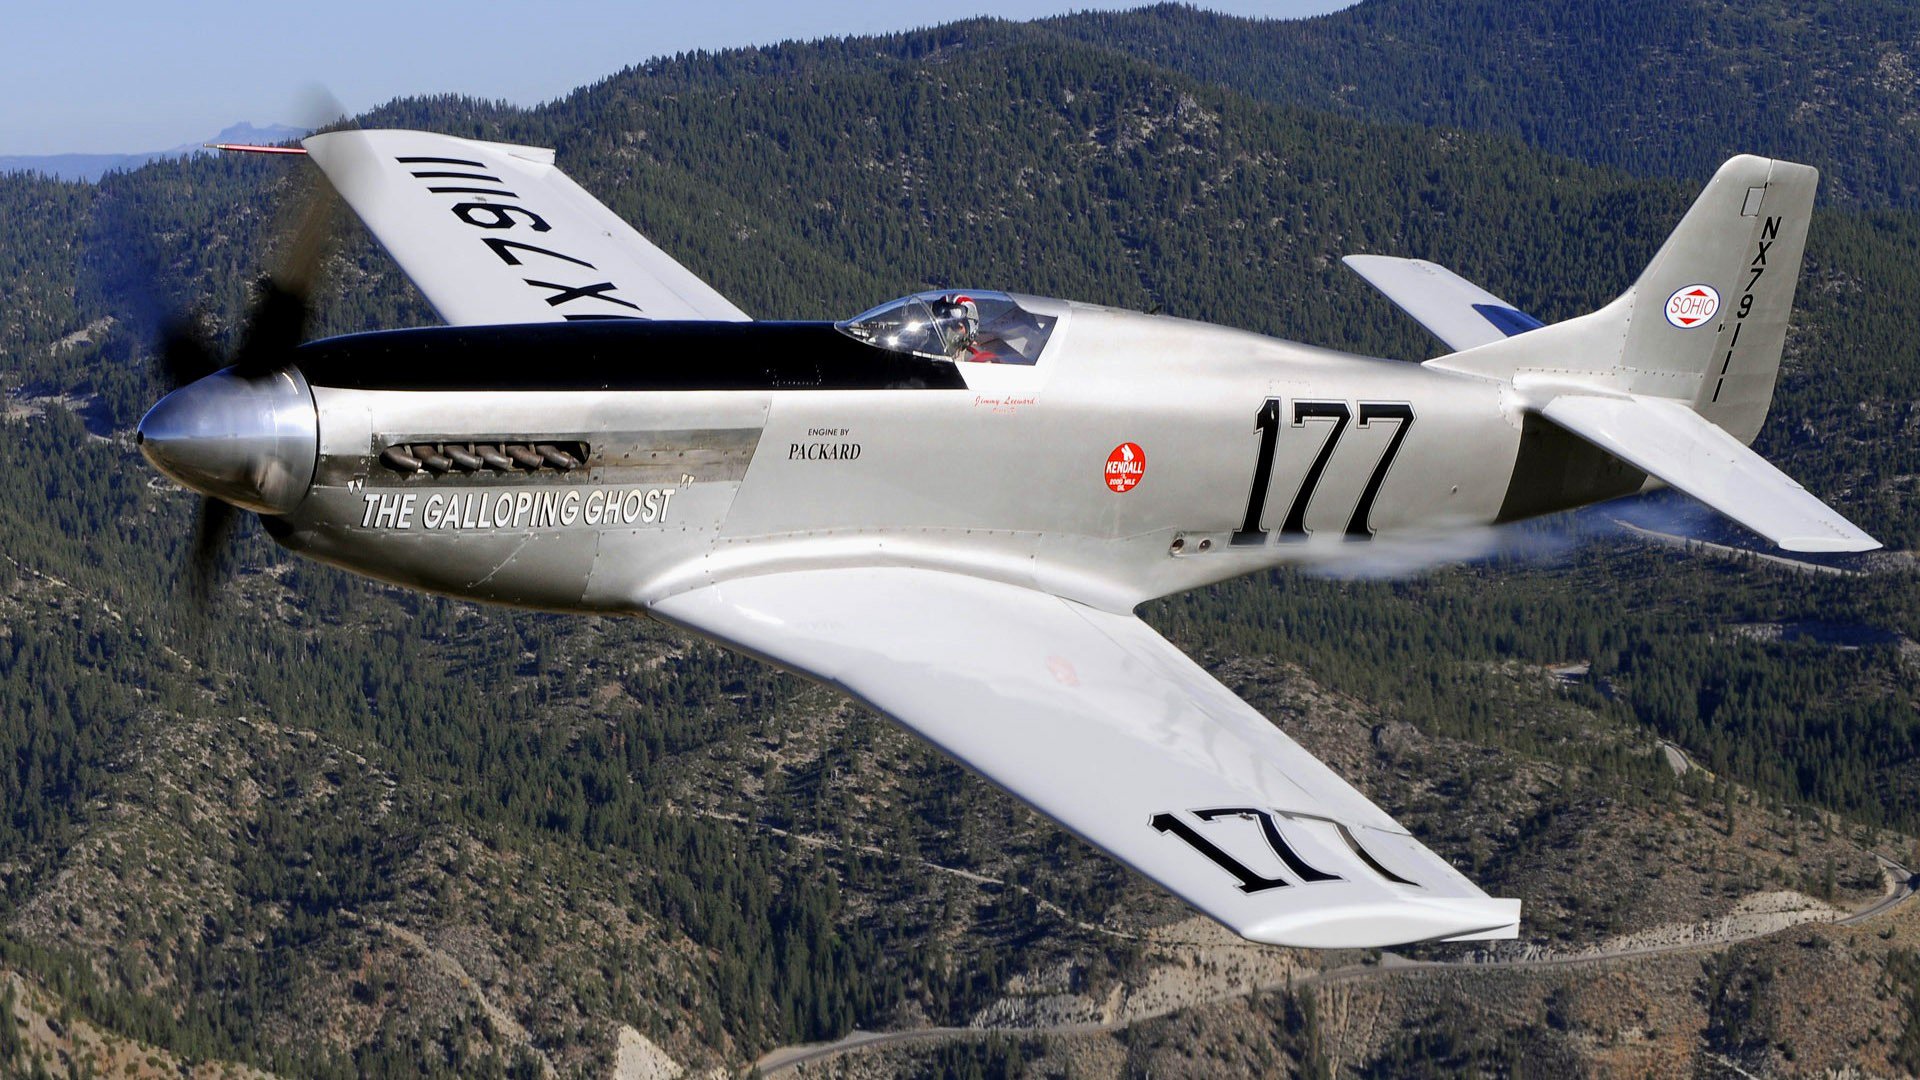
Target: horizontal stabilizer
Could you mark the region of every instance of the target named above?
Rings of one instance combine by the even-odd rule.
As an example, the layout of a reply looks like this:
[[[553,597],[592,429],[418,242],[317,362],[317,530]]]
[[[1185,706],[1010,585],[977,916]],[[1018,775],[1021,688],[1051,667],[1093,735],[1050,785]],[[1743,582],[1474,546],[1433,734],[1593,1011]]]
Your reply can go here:
[[[1543,323],[1442,266],[1423,260],[1377,255],[1349,255],[1342,260],[1450,348],[1460,352],[1542,327]]]
[[[1549,420],[1704,503],[1787,550],[1806,552],[1855,552],[1876,549],[1882,545],[1742,443],[1680,401],[1634,395],[1617,397],[1562,393],[1537,410]]]

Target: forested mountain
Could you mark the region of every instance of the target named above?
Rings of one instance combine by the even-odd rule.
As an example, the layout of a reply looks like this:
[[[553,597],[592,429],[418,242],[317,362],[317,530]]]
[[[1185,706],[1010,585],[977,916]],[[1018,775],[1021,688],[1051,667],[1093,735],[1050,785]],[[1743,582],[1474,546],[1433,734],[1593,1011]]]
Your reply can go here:
[[[1247,20],[1169,3],[1132,12],[1076,14],[1046,23],[1058,31],[1268,100],[1375,120],[1514,134],[1541,150],[1650,175],[1702,178],[1735,152],[1760,153],[1813,164],[1823,170],[1827,200],[1873,207],[1920,208],[1920,7],[1900,0],[1761,0],[1570,0],[1563,2],[1365,0],[1349,9],[1309,20]]]
[[[204,616],[174,598],[192,501],[146,469],[128,433],[155,393],[148,343],[165,311],[190,305],[218,332],[232,332],[300,163],[226,157],[159,163],[91,186],[0,176],[0,377],[8,396],[0,455],[0,962],[77,1019],[185,1062],[238,1061],[293,1076],[598,1074],[662,1051],[686,1066],[739,1069],[772,1046],[868,1029],[977,1024],[1030,1028],[1031,1036],[874,1059],[905,1074],[1239,1074],[1337,1067],[1395,1076],[1418,1061],[1483,1071],[1803,1070],[1920,1068],[1920,924],[1911,916],[1607,969],[1639,983],[1633,995],[1579,967],[1295,993],[1290,980],[1358,959],[1244,947],[925,747],[831,694],[647,623],[511,614],[397,592],[280,555],[252,529],[235,548],[236,589]],[[1772,918],[1777,903],[1856,905],[1883,887],[1872,853],[1907,861],[1920,821],[1920,580],[1907,553],[1920,538],[1920,366],[1907,330],[1920,312],[1920,218],[1891,192],[1822,199],[1764,453],[1902,553],[1839,566],[1840,575],[1645,545],[1608,525],[1612,511],[1509,533],[1490,560],[1383,582],[1264,575],[1150,605],[1146,616],[1491,891],[1526,899],[1525,949],[1571,951],[1696,920]],[[1586,311],[1629,283],[1694,195],[1693,159],[1634,159],[1631,132],[1596,132],[1582,153],[1543,151],[1555,95],[1517,97],[1515,127],[1293,100],[1250,76],[1302,62],[1260,34],[1325,33],[1329,20],[1267,27],[1160,9],[1031,25],[976,21],[904,35],[652,60],[534,111],[448,97],[397,101],[361,121],[555,147],[568,173],[753,315],[838,318],[936,279],[1147,308],[1383,355],[1419,359],[1431,342],[1337,262],[1354,250],[1430,256],[1549,319]],[[355,225],[345,224],[322,333],[431,322],[413,289]],[[1481,61],[1441,31],[1487,17],[1465,1],[1429,21],[1384,2],[1329,18],[1409,19],[1393,33],[1442,81]],[[0,1018],[0,1074],[28,1060],[28,1035],[99,1075],[144,1061]],[[1567,69],[1650,57],[1618,37],[1552,54]],[[1874,156],[1882,142],[1831,143],[1829,177]],[[1115,1028],[1068,1036],[1045,1028],[1071,1019]],[[1240,83],[1198,63],[1211,54],[1246,74]],[[1871,109],[1835,106],[1870,131]],[[1730,128],[1755,115],[1726,100]]]

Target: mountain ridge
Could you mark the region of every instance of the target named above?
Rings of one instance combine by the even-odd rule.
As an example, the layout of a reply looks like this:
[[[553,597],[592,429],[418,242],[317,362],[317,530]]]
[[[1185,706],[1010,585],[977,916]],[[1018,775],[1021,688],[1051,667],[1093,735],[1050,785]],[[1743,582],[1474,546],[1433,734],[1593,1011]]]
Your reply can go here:
[[[0,155],[0,173],[21,172],[41,175],[55,179],[96,183],[109,171],[128,171],[156,161],[172,159],[207,152],[207,145],[213,143],[239,143],[269,145],[286,142],[304,135],[305,130],[284,124],[255,125],[248,121],[239,121],[207,139],[179,145],[167,150],[126,153],[64,153],[33,155]]]
[[[833,1075],[1400,1074],[1413,1070],[1590,1073],[1912,1071],[1920,928],[1911,903],[1859,928],[1812,924],[1683,956],[1562,969],[1394,974],[1289,991],[1285,979],[1366,959],[1245,946],[881,719],[820,688],[638,619],[559,619],[410,595],[283,555],[248,523],[232,553],[235,586],[211,619],[172,606],[192,502],[142,465],[129,428],[156,392],[146,337],[157,310],[196,303],[213,333],[230,334],[275,246],[273,205],[296,186],[300,162],[230,154],[161,162],[90,185],[0,176],[0,345],[8,411],[0,502],[0,965],[89,1020],[213,1076],[226,1061],[303,1077],[608,1075],[636,1034],[689,1071],[741,1072],[766,1048],[869,1030],[1111,1017],[1114,1030],[865,1055],[831,1067]],[[1028,24],[968,22],[921,33],[655,60],[538,110],[435,97],[392,102],[363,121],[558,147],[567,173],[750,312],[841,317],[940,274],[1035,288],[1416,360],[1430,343],[1337,262],[1354,249],[1436,257],[1546,316],[1579,312],[1629,282],[1695,193],[1689,185],[1544,154],[1514,134],[1464,132],[1281,105]],[[1490,891],[1526,898],[1523,950],[1564,951],[1733,918],[1770,895],[1850,908],[1883,890],[1874,854],[1905,861],[1920,826],[1916,575],[1891,557],[1850,578],[1657,548],[1617,537],[1604,512],[1533,531],[1474,564],[1386,582],[1265,574],[1151,604],[1142,616]],[[1821,208],[1765,452],[1897,546],[1916,542],[1915,350],[1904,330],[1920,307],[1920,230],[1911,211]],[[358,226],[347,224],[318,320],[327,335],[432,320],[416,293]]]
[[[1920,98],[1920,9],[1890,0],[1822,0],[1804,5],[1775,0],[1743,5],[1714,0],[1595,0],[1517,5],[1485,0],[1433,4],[1412,0],[1364,0],[1348,9],[1303,20],[1254,20],[1168,3],[1126,12],[1086,12],[1044,20],[1037,25],[1267,100],[1374,120],[1512,134],[1543,150],[1648,176],[1705,180],[1719,163],[1737,152],[1777,156],[1814,165],[1825,173],[1823,202],[1920,208]]]

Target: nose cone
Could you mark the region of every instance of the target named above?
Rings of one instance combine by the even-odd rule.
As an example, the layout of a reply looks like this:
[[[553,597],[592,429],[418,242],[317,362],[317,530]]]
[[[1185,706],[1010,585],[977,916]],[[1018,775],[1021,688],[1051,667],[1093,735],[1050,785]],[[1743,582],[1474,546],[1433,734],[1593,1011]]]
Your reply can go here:
[[[317,456],[317,412],[309,387],[297,369],[289,368],[249,379],[224,370],[182,387],[162,399],[143,418],[138,428],[141,451],[153,465],[186,487],[244,508],[267,514],[285,514],[301,502],[312,480]]]

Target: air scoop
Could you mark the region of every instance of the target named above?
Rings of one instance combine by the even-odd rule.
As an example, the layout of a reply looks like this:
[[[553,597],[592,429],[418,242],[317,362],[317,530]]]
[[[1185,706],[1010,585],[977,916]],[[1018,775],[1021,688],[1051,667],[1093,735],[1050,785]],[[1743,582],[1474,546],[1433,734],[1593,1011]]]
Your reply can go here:
[[[286,514],[301,502],[313,478],[318,446],[317,413],[310,389],[297,368],[285,367],[248,378],[229,367],[177,389],[153,406],[139,424],[138,437],[143,454],[155,467],[190,489],[243,508],[270,515]]]

